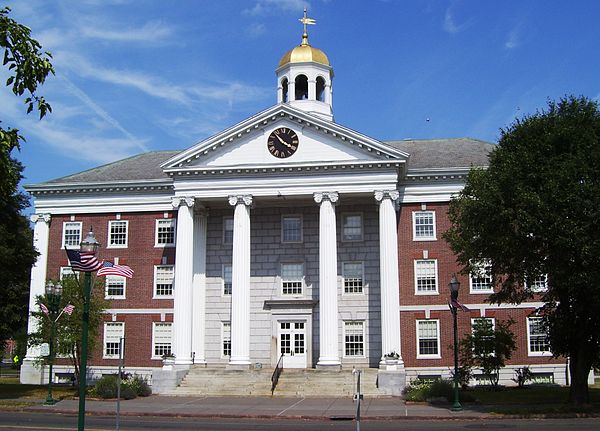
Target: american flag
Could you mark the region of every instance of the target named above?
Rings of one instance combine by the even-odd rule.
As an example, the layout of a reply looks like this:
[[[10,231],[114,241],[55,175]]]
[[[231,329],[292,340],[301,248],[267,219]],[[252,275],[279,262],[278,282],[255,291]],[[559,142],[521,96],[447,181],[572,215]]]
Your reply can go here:
[[[71,315],[74,310],[75,306],[71,304],[67,304],[63,309],[63,312],[69,315]]]
[[[41,303],[40,304],[40,308],[44,314],[49,315],[49,310],[45,304]]]
[[[469,308],[459,302],[455,299],[452,299],[449,303],[450,307],[457,309],[459,309],[464,312],[469,312],[470,310]]]
[[[98,270],[97,275],[102,276],[110,275],[123,276],[129,278],[133,277],[134,272],[129,266],[125,265],[120,265],[114,264],[109,261],[104,261],[102,268]]]
[[[73,271],[92,272],[97,270],[102,267],[102,262],[98,261],[93,252],[80,252],[76,250],[66,249],[67,256],[70,262],[70,265]]]

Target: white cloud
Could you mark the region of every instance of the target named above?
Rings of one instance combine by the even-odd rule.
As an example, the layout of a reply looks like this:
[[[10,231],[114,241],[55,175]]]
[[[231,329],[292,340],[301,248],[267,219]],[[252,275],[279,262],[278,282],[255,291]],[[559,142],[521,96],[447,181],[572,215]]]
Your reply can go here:
[[[521,44],[520,37],[520,32],[518,27],[513,29],[509,32],[509,33],[506,41],[504,45],[505,48],[510,50],[513,49],[517,48]]]
[[[252,16],[272,14],[281,10],[286,11],[303,11],[304,7],[310,9],[310,5],[308,1],[302,0],[258,0],[252,9],[246,9],[242,12]]]
[[[265,33],[266,31],[266,27],[264,24],[260,23],[254,23],[250,25],[246,28],[246,33],[252,37],[256,37],[261,35]]]
[[[109,41],[132,42],[154,42],[162,40],[169,37],[173,32],[172,28],[159,21],[149,21],[141,27],[135,28],[127,28],[111,29],[104,26],[91,25],[88,23],[79,26],[79,30],[82,36],[89,38]]]
[[[445,13],[443,28],[446,32],[453,34],[460,32],[460,28],[455,24],[454,19],[452,12],[450,8],[448,8]]]

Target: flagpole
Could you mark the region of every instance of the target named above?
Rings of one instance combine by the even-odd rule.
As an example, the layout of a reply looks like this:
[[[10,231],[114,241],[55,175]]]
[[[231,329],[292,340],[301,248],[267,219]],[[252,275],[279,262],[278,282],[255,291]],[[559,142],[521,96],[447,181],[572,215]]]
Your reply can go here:
[[[78,431],[84,431],[85,427],[85,408],[87,379],[87,361],[88,337],[89,317],[91,290],[91,272],[84,272],[84,301],[83,308],[82,331],[81,356],[81,360],[79,378],[79,401],[78,424]]]

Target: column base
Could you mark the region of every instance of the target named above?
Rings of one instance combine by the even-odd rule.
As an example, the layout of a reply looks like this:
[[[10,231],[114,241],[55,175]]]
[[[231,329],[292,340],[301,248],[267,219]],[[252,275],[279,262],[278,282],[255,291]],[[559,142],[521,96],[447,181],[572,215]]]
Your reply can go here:
[[[21,366],[20,373],[20,383],[25,384],[42,385],[47,382],[43,381],[44,374],[41,367],[36,367],[33,360],[25,358]]]
[[[402,359],[382,359],[379,364],[379,370],[398,371],[403,371],[404,373],[404,363]]]

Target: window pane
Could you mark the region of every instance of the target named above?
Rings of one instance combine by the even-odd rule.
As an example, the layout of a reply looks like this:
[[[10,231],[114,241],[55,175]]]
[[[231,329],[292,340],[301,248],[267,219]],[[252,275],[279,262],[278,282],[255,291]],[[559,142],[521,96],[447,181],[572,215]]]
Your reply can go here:
[[[436,271],[436,264],[435,260],[417,260],[415,265],[416,275],[417,292],[437,292]]]
[[[363,266],[362,262],[343,262],[344,293],[362,293],[363,289]]]
[[[231,329],[230,322],[223,322],[222,325],[222,334],[223,339],[222,346],[222,352],[223,356],[231,356]]]
[[[173,283],[174,267],[171,265],[167,266],[156,266],[156,275],[155,296],[173,296]]]
[[[127,221],[111,221],[110,226],[109,245],[127,245]]]
[[[63,237],[63,241],[65,246],[72,246],[79,247],[81,240],[81,222],[66,222],[64,224]]]
[[[418,321],[418,343],[419,355],[439,355],[437,339],[438,331],[438,326],[437,321]]]
[[[491,274],[491,264],[487,261],[483,261],[477,264],[476,263],[476,268],[474,268],[470,275],[471,283],[471,291],[493,291],[493,282]]]
[[[290,216],[285,216],[282,220],[282,242],[298,242],[302,241],[302,218],[297,216],[292,217]]]
[[[542,318],[536,317],[532,318],[529,318],[529,334],[530,352],[546,352],[550,351],[550,347],[546,330]]]
[[[124,324],[121,322],[111,322],[105,323],[104,340],[104,357],[119,357],[120,353],[120,340],[123,336],[124,332]]]
[[[107,297],[123,297],[125,294],[125,278],[118,276],[106,276],[106,288],[105,292]]]
[[[282,293],[285,295],[302,295],[303,279],[303,264],[282,264],[281,268],[282,288]]]
[[[362,216],[359,214],[355,214],[351,215],[343,215],[343,239],[351,241],[356,240],[362,240]]]
[[[229,217],[227,217],[223,219],[223,242],[226,244],[232,244],[233,242],[233,238],[234,222],[233,218]]]
[[[415,238],[419,238],[421,239],[425,238],[430,239],[435,237],[434,228],[434,215],[433,211],[422,211],[420,212],[415,212],[414,220],[415,226]]]
[[[351,321],[347,322],[344,322],[345,340],[344,346],[345,356],[364,356],[364,323],[360,321]]]
[[[154,345],[153,349],[155,357],[161,357],[165,355],[170,355],[172,352],[172,323],[154,323]]]
[[[175,221],[171,219],[165,220],[157,220],[157,244],[175,244]]]
[[[223,294],[226,295],[231,295],[232,291],[232,266],[230,265],[224,265],[223,268]]]

